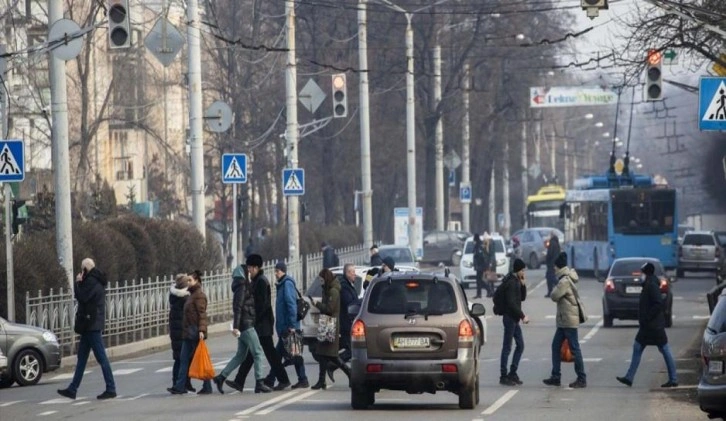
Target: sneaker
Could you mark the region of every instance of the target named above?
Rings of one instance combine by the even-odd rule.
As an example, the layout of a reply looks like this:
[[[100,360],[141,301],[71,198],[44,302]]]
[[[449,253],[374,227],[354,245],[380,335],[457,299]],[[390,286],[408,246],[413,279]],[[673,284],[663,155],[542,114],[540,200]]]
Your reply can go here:
[[[552,386],[560,386],[561,384],[561,380],[558,378],[551,377],[547,379],[542,380],[545,385]]]
[[[585,388],[587,385],[585,380],[577,379],[576,381],[569,384],[569,387],[572,388]]]
[[[117,394],[114,392],[104,391],[103,393],[97,396],[97,399],[100,400],[112,399],[117,397]]]
[[[172,394],[178,395],[181,394],[186,394],[187,392],[186,390],[182,391],[183,390],[179,390],[173,387],[167,388],[168,389],[166,390]]]
[[[308,388],[309,388],[309,383],[307,379],[299,381],[297,381],[299,382],[291,386],[291,389]]]
[[[628,379],[625,377],[616,377],[616,380],[625,385],[632,387],[632,381]]]
[[[661,385],[662,388],[668,388],[677,387],[678,385],[678,383],[677,382],[669,381]]]
[[[57,393],[64,397],[75,400],[76,398],[76,392],[74,392],[68,389],[59,389],[58,388]]]
[[[217,388],[220,393],[220,394],[224,394],[224,392],[223,387],[225,378],[221,375],[217,375],[212,379]]]
[[[291,386],[291,384],[288,380],[288,382],[281,382],[272,388],[275,391],[281,391],[286,389],[286,388]]]
[[[509,386],[513,386],[517,383],[508,376],[500,376],[499,384],[502,385]]]
[[[515,373],[510,373],[507,377],[512,380],[512,381],[518,385],[522,385],[523,383],[519,378],[517,374]]]
[[[234,380],[226,380],[225,383],[228,386],[240,392],[243,392],[244,386],[239,384]]]

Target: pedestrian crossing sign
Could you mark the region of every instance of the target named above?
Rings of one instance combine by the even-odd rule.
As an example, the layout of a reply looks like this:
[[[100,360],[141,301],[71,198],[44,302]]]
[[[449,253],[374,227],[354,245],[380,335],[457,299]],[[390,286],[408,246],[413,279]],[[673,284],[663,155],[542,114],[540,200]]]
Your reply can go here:
[[[15,140],[0,140],[0,182],[16,182],[23,181],[25,176],[24,161],[24,144],[23,140],[13,139]]]
[[[726,131],[726,77],[702,77],[700,81],[699,98],[699,129],[702,131]]]
[[[222,157],[222,173],[223,175],[222,180],[224,184],[247,183],[247,158],[246,154],[224,154]]]
[[[288,196],[293,196],[304,195],[305,188],[304,185],[304,170],[301,168],[288,168],[283,170],[283,175],[282,179],[283,183],[283,195]]]

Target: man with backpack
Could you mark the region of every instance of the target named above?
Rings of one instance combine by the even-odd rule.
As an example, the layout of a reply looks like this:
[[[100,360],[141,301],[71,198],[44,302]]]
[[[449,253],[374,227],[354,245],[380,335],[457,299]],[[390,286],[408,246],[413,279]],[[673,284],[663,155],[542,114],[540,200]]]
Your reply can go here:
[[[503,317],[504,335],[500,361],[500,384],[507,386],[521,385],[522,383],[517,374],[518,365],[524,350],[524,342],[521,327],[519,322],[528,323],[530,319],[522,312],[521,303],[526,299],[527,291],[525,276],[526,265],[523,260],[516,258],[513,264],[513,270],[504,277],[501,284],[494,293],[494,313]],[[511,351],[512,339],[516,345],[510,368],[507,372],[507,365]]]

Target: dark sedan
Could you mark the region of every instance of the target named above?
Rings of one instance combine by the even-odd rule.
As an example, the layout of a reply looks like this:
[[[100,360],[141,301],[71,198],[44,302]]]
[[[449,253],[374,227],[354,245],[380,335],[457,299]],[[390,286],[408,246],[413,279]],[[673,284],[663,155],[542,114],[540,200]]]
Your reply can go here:
[[[726,417],[726,314],[726,288],[722,292],[710,318],[703,335],[701,350],[702,362],[702,372],[697,391],[700,408],[711,417]]]
[[[671,288],[671,281],[667,276],[660,261],[652,258],[621,258],[614,261],[604,282],[602,303],[603,307],[603,327],[613,327],[613,319],[630,320],[638,320],[639,298],[643,282],[641,278],[642,273],[640,268],[648,261],[655,266],[655,274],[660,280],[660,290],[666,306],[665,311],[666,327],[672,327],[672,306],[673,298]]]

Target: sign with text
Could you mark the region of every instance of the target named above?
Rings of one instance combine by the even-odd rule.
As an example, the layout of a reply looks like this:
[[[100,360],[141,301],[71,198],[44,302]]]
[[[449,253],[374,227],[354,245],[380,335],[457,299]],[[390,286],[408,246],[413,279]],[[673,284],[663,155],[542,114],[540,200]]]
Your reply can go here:
[[[618,100],[618,95],[614,90],[606,88],[596,87],[530,87],[530,108],[537,108],[588,106],[616,105]]]

